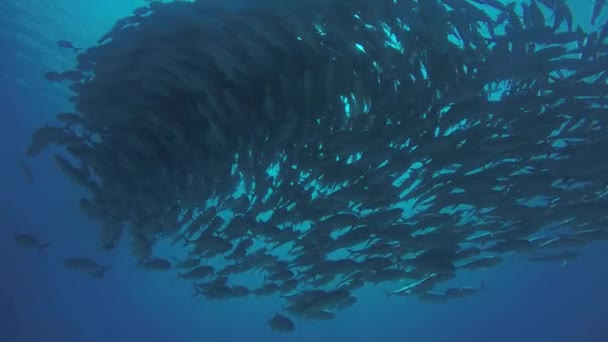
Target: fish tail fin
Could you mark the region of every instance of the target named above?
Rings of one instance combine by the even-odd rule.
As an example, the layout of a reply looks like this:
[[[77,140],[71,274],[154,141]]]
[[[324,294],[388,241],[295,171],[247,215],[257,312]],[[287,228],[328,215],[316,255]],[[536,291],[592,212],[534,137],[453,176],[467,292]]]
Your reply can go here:
[[[386,296],[386,298],[390,298],[392,295],[389,291],[385,290],[384,291],[384,292]]]
[[[100,267],[98,271],[96,272],[96,276],[100,278],[105,276],[105,272],[110,268],[110,265],[108,265]]]
[[[51,244],[49,243],[44,243],[46,244],[41,244],[37,247],[39,252],[43,252],[45,251],[47,247],[51,246]]]
[[[197,296],[202,294],[202,292],[198,287],[198,286],[194,280],[192,283],[192,285],[194,292],[191,298],[193,298]]]

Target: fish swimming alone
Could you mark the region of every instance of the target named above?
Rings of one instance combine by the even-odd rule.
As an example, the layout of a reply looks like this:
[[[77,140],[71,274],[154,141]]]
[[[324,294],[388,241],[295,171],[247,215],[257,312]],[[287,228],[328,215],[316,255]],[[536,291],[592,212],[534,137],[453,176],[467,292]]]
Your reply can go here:
[[[65,40],[60,40],[56,42],[57,46],[61,47],[62,48],[75,50],[73,51],[78,52],[82,49],[74,46],[72,42]]]
[[[272,318],[268,320],[268,323],[273,331],[282,332],[293,332],[295,329],[295,325],[293,321],[287,317],[279,314],[277,312]]]
[[[43,251],[52,244],[48,243],[43,243],[38,240],[34,235],[25,233],[18,233],[14,235],[15,241],[21,246],[25,248],[36,248],[39,252],[43,252]]]

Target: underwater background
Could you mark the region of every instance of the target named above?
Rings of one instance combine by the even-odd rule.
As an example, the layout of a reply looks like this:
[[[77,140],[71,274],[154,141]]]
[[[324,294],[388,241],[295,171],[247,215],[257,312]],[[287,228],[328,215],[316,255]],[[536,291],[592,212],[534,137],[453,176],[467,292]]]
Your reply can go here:
[[[293,334],[279,334],[267,328],[266,321],[282,306],[277,296],[212,301],[192,297],[191,284],[174,280],[171,274],[146,272],[136,268],[125,243],[110,253],[100,252],[97,242],[97,227],[80,214],[77,201],[84,193],[59,172],[47,155],[28,161],[35,175],[34,185],[28,185],[20,172],[16,161],[22,158],[33,130],[53,118],[56,113],[71,110],[66,87],[45,81],[42,76],[47,70],[73,68],[74,52],[57,47],[56,40],[67,39],[82,47],[91,46],[120,19],[146,3],[135,0],[1,0],[0,6],[0,148],[2,159],[0,175],[0,260],[2,273],[0,284],[0,341],[12,342],[27,341],[95,342],[108,341],[350,341],[466,341],[521,342],[532,341],[597,342],[608,341],[608,251],[606,243],[593,243],[586,247],[582,256],[565,264],[530,263],[515,256],[496,268],[459,274],[454,284],[478,285],[483,283],[488,291],[476,296],[440,304],[425,304],[413,298],[386,298],[383,285],[367,286],[357,292],[358,304],[344,311],[332,321],[299,323]],[[112,266],[103,279],[87,278],[62,266],[61,259],[75,255],[87,255]],[[52,244],[44,253],[21,249],[11,237],[18,231],[27,231]],[[588,17],[592,0],[571,1],[579,19]],[[236,8],[248,2],[241,0],[226,4]]]

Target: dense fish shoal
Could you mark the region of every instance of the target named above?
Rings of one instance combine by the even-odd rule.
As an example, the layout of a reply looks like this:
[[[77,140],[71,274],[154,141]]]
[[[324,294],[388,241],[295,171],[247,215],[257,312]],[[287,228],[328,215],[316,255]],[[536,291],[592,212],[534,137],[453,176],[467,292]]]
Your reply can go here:
[[[55,144],[65,150],[52,156],[59,169],[90,194],[80,200],[81,212],[101,226],[100,247],[110,251],[122,237],[128,240],[140,268],[163,271],[179,268],[178,278],[193,282],[194,294],[213,299],[281,294],[288,314],[302,319],[327,320],[358,301],[352,292],[368,284],[386,284],[388,296],[415,296],[428,303],[459,299],[483,292],[486,286],[438,289],[460,272],[496,267],[511,253],[531,261],[567,262],[589,243],[607,241],[608,165],[608,31],[601,1],[594,4],[591,30],[576,27],[567,1],[535,1],[521,4],[484,0],[358,0],[299,2],[286,6],[251,6],[243,9],[213,8],[203,1],[149,4],[117,22],[94,46],[78,52],[76,70],[47,72],[47,80],[69,84],[75,112],[58,114],[56,122],[36,130],[26,154],[32,158]],[[165,239],[188,255],[173,265],[166,256],[153,254],[155,244]],[[232,281],[234,275],[261,271],[265,280],[254,290]],[[278,314],[267,322],[276,331],[294,331],[292,320]]]

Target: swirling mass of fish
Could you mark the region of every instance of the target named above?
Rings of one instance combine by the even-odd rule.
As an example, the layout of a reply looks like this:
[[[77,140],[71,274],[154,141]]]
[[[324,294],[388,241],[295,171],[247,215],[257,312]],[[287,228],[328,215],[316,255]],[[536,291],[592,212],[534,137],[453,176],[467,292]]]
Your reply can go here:
[[[242,10],[216,8],[201,0],[193,2],[151,3],[119,21],[94,46],[81,50],[66,40],[57,43],[77,53],[77,68],[66,71],[48,71],[46,79],[69,85],[74,112],[57,114],[57,121],[35,131],[26,155],[33,157],[55,144],[54,162],[67,176],[89,193],[79,201],[81,211],[100,226],[99,242],[102,249],[111,251],[121,239],[126,239],[140,269],[175,272],[177,278],[193,284],[194,296],[210,299],[281,295],[284,313],[267,320],[273,331],[295,331],[291,318],[327,320],[357,302],[357,290],[367,284],[381,284],[388,297],[414,296],[424,301],[441,302],[480,293],[486,286],[449,288],[445,283],[463,271],[499,266],[507,254],[516,254],[529,261],[562,262],[577,257],[586,244],[608,240],[608,47],[604,0],[591,7],[593,25],[578,26],[565,0],[537,0],[519,4],[488,0],[335,0],[295,1],[283,6],[250,6]],[[99,278],[108,268],[83,257],[64,259],[65,265]],[[183,253],[176,259],[155,251],[164,240]],[[237,282],[238,275],[264,275],[257,286]],[[19,238],[22,245],[41,246],[35,239]]]

